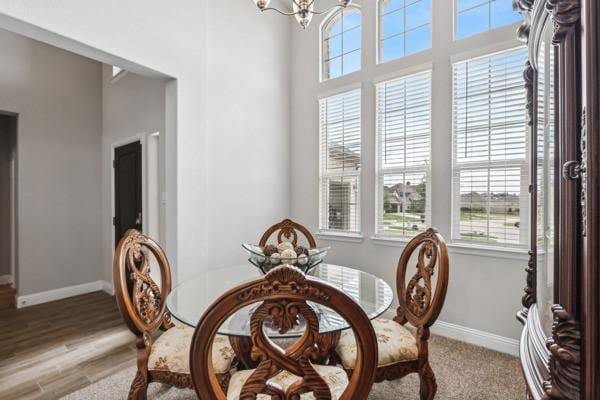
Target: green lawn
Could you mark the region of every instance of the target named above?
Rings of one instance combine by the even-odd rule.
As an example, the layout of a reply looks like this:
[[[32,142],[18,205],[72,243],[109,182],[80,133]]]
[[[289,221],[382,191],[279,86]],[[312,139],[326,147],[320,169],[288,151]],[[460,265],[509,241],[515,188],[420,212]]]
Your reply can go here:
[[[391,213],[386,213],[388,214],[384,214],[384,222],[420,222],[421,220],[420,216],[415,214],[404,214],[406,215]]]
[[[508,216],[518,218],[519,214],[518,213],[496,214],[493,213],[488,215],[487,213],[479,212],[475,212],[461,211],[461,220],[465,221],[472,220],[478,220],[497,219],[502,219]]]
[[[471,239],[475,240],[490,241],[494,242],[497,241],[497,238],[493,236],[480,235],[474,232],[469,232],[467,233],[462,233],[461,236],[470,238]]]

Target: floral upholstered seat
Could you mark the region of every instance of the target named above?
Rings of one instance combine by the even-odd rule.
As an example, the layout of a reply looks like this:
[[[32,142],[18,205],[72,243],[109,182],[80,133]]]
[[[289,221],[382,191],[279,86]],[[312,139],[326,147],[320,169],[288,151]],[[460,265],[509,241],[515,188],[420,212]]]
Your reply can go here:
[[[337,400],[343,393],[348,384],[348,377],[345,371],[339,367],[329,366],[314,365],[315,369],[327,384],[331,390],[332,400]],[[247,380],[255,370],[245,370],[234,373],[231,378],[227,395],[227,400],[238,400],[243,386]],[[285,391],[293,384],[302,378],[287,371],[282,371],[267,382],[278,387]],[[300,400],[314,400],[315,398],[312,392],[305,393],[300,396]],[[270,396],[262,394],[258,394],[257,400],[269,400]]]
[[[418,353],[416,339],[408,329],[392,320],[382,318],[371,321],[377,337],[378,347],[378,367],[382,367],[400,362],[414,360],[418,359]],[[354,334],[349,330],[342,332],[340,340],[336,350],[344,367],[349,370],[354,369],[356,361],[356,344]]]
[[[179,374],[190,374],[189,362],[190,346],[194,330],[186,326],[175,326],[165,332],[153,343],[149,359],[148,366],[149,371],[166,371]],[[218,374],[225,374],[229,372],[233,358],[235,353],[231,347],[228,338],[217,334],[213,342],[212,355],[214,371]]]

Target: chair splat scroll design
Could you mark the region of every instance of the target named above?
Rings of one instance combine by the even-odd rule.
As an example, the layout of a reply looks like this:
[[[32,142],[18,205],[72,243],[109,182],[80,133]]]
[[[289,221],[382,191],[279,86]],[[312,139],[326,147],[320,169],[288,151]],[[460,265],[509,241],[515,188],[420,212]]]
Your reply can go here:
[[[366,399],[372,386],[377,363],[376,338],[367,316],[355,302],[341,291],[326,283],[305,275],[298,269],[285,265],[273,269],[265,276],[241,285],[224,294],[206,311],[195,331],[190,357],[191,371],[195,389],[200,399],[254,399],[259,395],[269,395],[276,400],[299,399],[303,394],[310,393],[318,400],[362,400]],[[252,358],[258,362],[258,367],[252,370],[240,371],[232,376],[227,395],[221,389],[211,369],[211,352],[206,344],[216,333],[219,326],[232,314],[251,303],[261,303],[251,315]],[[307,301],[325,304],[339,313],[348,323],[357,336],[358,350],[357,366],[349,381],[345,372],[340,367],[316,365],[316,361],[319,357],[319,319]],[[265,332],[264,325],[268,323],[282,334],[298,324],[302,319],[306,329],[300,338],[284,350],[272,341]]]
[[[430,328],[435,322],[441,311],[447,291],[449,272],[449,261],[447,248],[444,239],[433,227],[411,239],[400,256],[397,271],[397,288],[399,304],[396,315],[393,320],[379,319],[372,322],[378,338],[380,364],[377,369],[376,382],[399,379],[410,373],[418,373],[420,378],[420,397],[424,400],[433,400],[437,391],[436,379],[428,359],[428,341],[430,334]],[[343,334],[336,351],[346,369],[351,372],[354,360],[352,352],[353,338]],[[408,322],[417,330],[414,336],[405,326]],[[416,271],[409,273],[408,266],[416,261]],[[416,260],[412,257],[416,252]]]
[[[285,241],[291,242],[295,246],[297,246],[299,238],[298,231],[302,234],[310,248],[315,248],[317,247],[315,239],[307,228],[300,224],[289,219],[284,219],[284,220],[272,226],[264,233],[259,242],[259,246],[263,247],[268,244],[268,241],[271,236],[276,233],[278,243]]]
[[[191,340],[191,328],[174,325],[170,314],[166,308],[166,300],[172,288],[171,270],[165,253],[155,241],[133,229],[127,232],[116,247],[113,269],[116,299],[120,311],[127,325],[136,336],[137,360],[137,370],[127,399],[145,400],[149,382],[159,382],[180,388],[192,388],[192,382],[189,367],[185,366],[172,371],[168,365],[168,358],[174,358],[168,350],[175,342],[186,357],[189,352],[189,344]],[[160,287],[151,275],[152,255],[160,271]],[[224,385],[230,375],[221,373],[218,377]],[[152,335],[159,330],[165,331],[155,342]]]

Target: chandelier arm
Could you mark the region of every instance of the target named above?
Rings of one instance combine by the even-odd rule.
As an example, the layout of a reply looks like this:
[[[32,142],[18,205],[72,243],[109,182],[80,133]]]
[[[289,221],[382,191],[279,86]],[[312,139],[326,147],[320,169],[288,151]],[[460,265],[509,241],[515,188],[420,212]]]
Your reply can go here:
[[[311,14],[316,15],[320,15],[331,12],[333,10],[342,8],[343,9],[348,8],[346,7],[353,2],[349,1],[347,5],[338,4],[332,7],[326,11],[310,11],[310,7],[316,4],[318,0],[312,0],[308,6],[309,7],[306,11]],[[264,11],[275,11],[285,16],[292,16],[299,15],[301,12],[289,12],[283,11],[275,7],[268,7],[261,10]],[[292,0],[292,3],[300,9],[302,9],[297,0]]]
[[[268,7],[266,8],[265,8],[261,11],[275,11],[283,15],[288,16],[293,16],[297,14],[298,13],[290,12],[286,12],[278,9],[274,7]]]

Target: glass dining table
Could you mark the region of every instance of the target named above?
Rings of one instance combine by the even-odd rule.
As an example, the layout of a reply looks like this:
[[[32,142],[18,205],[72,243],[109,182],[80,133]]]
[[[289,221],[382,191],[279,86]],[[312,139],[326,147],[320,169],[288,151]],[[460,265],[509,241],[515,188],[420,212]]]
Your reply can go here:
[[[195,328],[205,311],[224,292],[247,280],[260,277],[262,273],[255,267],[248,264],[209,270],[176,286],[168,296],[166,304],[169,311],[176,321]],[[314,268],[308,275],[326,281],[341,290],[357,302],[370,319],[377,318],[389,308],[393,300],[392,288],[383,279],[363,271],[338,265],[322,263]],[[249,356],[251,346],[250,327],[250,317],[259,304],[252,304],[237,311],[226,320],[219,329],[219,334],[228,336],[236,355],[249,368],[253,367],[253,363]],[[321,343],[325,349],[333,350],[339,341],[340,333],[349,327],[346,321],[334,311],[326,306],[309,302],[319,319],[319,331],[325,343]],[[265,332],[271,339],[291,339],[301,337],[305,329],[304,321],[300,320],[295,327],[283,334],[275,328],[271,328],[267,322],[265,325]]]

